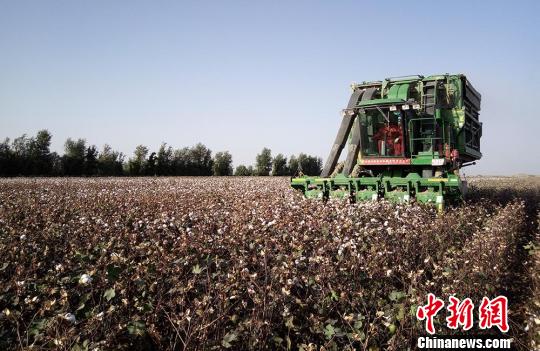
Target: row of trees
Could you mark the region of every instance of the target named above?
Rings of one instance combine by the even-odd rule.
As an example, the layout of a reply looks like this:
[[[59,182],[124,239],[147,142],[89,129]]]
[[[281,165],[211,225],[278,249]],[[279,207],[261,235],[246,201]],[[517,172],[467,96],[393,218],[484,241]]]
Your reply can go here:
[[[243,176],[248,176],[252,175],[261,176],[267,175],[278,176],[283,176],[296,175],[301,172],[305,174],[314,175],[320,174],[322,169],[322,160],[321,158],[308,155],[301,153],[297,156],[293,155],[288,159],[282,154],[278,154],[274,157],[272,157],[271,150],[264,147],[260,154],[256,155],[256,165],[254,169],[252,166],[239,165],[236,169],[234,175]]]
[[[194,146],[175,149],[163,142],[157,152],[152,152],[144,145],[137,146],[132,157],[126,161],[126,156],[105,144],[100,152],[95,145],[88,145],[85,139],[67,139],[64,145],[64,155],[49,151],[52,135],[46,130],[40,130],[35,137],[22,136],[11,141],[7,139],[0,143],[0,176],[120,176],[124,175],[133,176],[155,175],[164,176],[182,175],[191,176],[226,176],[230,175],[247,176],[265,176],[269,175],[278,176],[294,175],[300,173],[316,175],[321,172],[322,162],[320,158],[301,153],[288,159],[282,153],[273,157],[270,149],[264,148],[256,158],[255,166],[238,165],[233,174],[232,155],[227,151],[217,152],[212,158],[212,151],[200,143]]]

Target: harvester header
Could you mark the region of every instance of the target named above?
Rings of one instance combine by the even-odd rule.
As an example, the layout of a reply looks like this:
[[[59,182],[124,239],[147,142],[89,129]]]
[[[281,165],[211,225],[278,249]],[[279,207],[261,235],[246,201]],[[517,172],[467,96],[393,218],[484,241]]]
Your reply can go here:
[[[382,81],[366,82],[351,85],[352,93],[346,108],[342,112],[342,120],[332,148],[320,175],[302,175],[291,180],[292,187],[301,191],[309,198],[344,198],[356,201],[384,198],[397,202],[407,202],[414,198],[421,202],[435,204],[443,209],[445,201],[463,198],[466,191],[466,182],[459,174],[459,169],[481,158],[480,143],[482,124],[479,120],[481,95],[475,90],[463,74],[452,75],[445,74],[425,77],[419,75],[391,78]],[[348,148],[344,162],[337,163],[346,144]]]

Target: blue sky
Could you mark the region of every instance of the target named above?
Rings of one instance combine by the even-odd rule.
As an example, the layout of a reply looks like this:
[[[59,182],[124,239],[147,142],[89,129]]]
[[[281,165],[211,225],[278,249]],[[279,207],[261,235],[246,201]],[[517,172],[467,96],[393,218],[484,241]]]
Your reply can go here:
[[[230,150],[235,165],[253,163],[257,153],[265,146],[287,155],[303,152],[326,157],[339,126],[341,110],[348,101],[350,82],[410,74],[465,73],[482,94],[483,158],[476,166],[464,170],[470,174],[491,174],[540,173],[540,110],[539,57],[540,29],[538,25],[539,1],[370,2],[346,1],[10,1],[0,0],[0,138],[17,136],[46,128],[53,133],[53,149],[61,152],[66,137],[82,137],[101,148],[106,143],[130,156],[136,145],[144,144],[156,150],[163,141],[178,148],[202,142],[215,151]]]

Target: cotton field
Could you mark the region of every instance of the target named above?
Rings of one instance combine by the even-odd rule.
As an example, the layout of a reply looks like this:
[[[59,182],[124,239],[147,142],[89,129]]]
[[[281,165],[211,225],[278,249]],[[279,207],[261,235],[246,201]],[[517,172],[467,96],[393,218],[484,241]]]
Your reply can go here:
[[[352,204],[340,201],[319,202],[305,199],[289,187],[289,178],[265,177],[184,177],[175,178],[85,178],[0,179],[0,349],[54,349],[77,350],[140,349],[192,350],[235,349],[362,350],[402,350],[413,346],[417,336],[424,333],[423,323],[417,320],[416,311],[430,292],[444,299],[451,295],[480,302],[483,296],[508,296],[510,329],[516,347],[525,351],[539,347],[540,303],[538,205],[540,198],[540,182],[537,177],[472,178],[468,200],[438,215],[434,208],[417,205],[396,205],[383,201]],[[447,329],[443,313],[435,318],[435,327],[442,334],[461,333]],[[470,333],[500,335],[494,330],[479,330],[476,325]]]

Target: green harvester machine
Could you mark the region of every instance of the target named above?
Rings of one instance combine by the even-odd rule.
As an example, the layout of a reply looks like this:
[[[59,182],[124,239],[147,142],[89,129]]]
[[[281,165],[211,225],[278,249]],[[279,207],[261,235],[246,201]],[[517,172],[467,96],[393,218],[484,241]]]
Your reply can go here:
[[[333,146],[320,176],[299,175],[291,179],[291,186],[300,191],[308,198],[317,198],[325,200],[332,198],[346,199],[353,201],[376,200],[382,198],[395,202],[408,202],[416,198],[417,202],[435,204],[439,210],[444,209],[445,203],[462,199],[466,195],[467,184],[458,171],[463,167],[474,164],[482,155],[480,151],[480,140],[482,132],[482,124],[479,120],[481,96],[463,74],[445,74],[425,77],[420,75],[392,78],[388,78],[383,81],[366,82],[351,85],[352,93],[346,109],[342,113],[343,118]],[[338,164],[341,152],[348,142],[348,149],[345,161]]]

